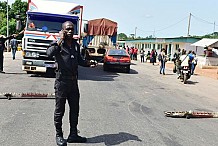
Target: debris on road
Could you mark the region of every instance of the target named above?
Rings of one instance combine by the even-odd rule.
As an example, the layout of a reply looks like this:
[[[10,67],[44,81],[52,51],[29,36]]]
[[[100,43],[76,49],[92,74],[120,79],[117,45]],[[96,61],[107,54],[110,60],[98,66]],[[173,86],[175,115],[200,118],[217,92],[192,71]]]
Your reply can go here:
[[[166,111],[164,112],[166,117],[179,118],[188,118],[186,119],[195,118],[218,118],[218,112],[211,112],[197,111],[193,111],[189,110],[191,111]]]
[[[33,93],[0,93],[0,99],[9,99],[7,100],[16,99],[54,99],[55,95],[54,93],[35,93],[31,92]]]

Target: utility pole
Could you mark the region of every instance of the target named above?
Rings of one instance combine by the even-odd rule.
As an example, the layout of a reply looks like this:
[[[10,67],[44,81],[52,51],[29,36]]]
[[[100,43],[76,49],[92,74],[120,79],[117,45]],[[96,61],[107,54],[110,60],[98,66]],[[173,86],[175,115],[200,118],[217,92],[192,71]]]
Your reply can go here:
[[[155,30],[154,28],[153,34],[153,38],[155,38]]]
[[[190,13],[189,17],[188,26],[188,31],[187,36],[188,38],[190,36],[189,32],[190,34],[190,28],[191,16],[193,14]]]
[[[214,20],[214,23],[213,34],[215,37],[215,29],[216,25]]]
[[[135,40],[136,38],[136,33],[137,27],[135,27]]]
[[[9,22],[8,21],[9,21],[8,8],[8,0],[7,0],[7,38],[9,35]],[[9,53],[9,40],[7,40],[7,50]]]

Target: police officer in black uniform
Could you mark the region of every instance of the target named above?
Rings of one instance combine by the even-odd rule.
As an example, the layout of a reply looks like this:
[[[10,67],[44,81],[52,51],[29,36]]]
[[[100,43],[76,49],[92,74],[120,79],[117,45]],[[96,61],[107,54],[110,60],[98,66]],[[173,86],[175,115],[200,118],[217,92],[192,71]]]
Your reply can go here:
[[[56,142],[58,146],[66,146],[67,142],[72,143],[86,143],[87,139],[78,135],[78,128],[77,130],[79,111],[79,97],[80,97],[77,78],[78,69],[78,65],[89,67],[95,67],[96,63],[92,61],[83,60],[80,54],[80,46],[73,37],[74,31],[74,25],[71,21],[67,21],[62,24],[62,30],[60,33],[60,39],[57,43],[52,43],[50,47],[47,50],[47,55],[50,57],[56,56],[55,57],[57,65],[56,77],[54,89],[55,89],[55,103],[56,101],[54,116],[54,122],[56,130]],[[68,137],[67,141],[63,138],[62,125],[62,119],[64,115],[65,110],[65,106],[66,100],[68,100],[69,108],[70,133]]]

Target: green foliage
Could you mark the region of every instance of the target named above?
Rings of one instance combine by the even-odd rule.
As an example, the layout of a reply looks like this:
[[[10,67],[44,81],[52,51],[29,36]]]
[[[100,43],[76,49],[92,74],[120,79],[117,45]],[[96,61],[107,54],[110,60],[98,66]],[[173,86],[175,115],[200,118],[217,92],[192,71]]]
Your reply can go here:
[[[9,4],[8,9],[9,26],[9,35],[17,33],[16,28],[16,21],[15,17],[16,15],[20,15],[22,20],[24,21],[26,17],[27,6],[27,2],[24,2],[20,0],[15,0],[15,2],[10,6]],[[7,34],[7,2],[0,2],[0,33],[1,34],[6,36]],[[23,26],[22,30],[24,28],[24,24]]]
[[[119,34],[118,35],[118,40],[126,40],[128,38],[126,34],[122,33],[121,33]]]
[[[0,12],[1,12],[6,15],[7,11],[7,2],[0,2]]]
[[[214,38],[212,39],[218,39],[218,32],[214,32],[214,33],[203,35],[205,36],[194,36],[192,37],[199,38],[212,38],[210,39]]]

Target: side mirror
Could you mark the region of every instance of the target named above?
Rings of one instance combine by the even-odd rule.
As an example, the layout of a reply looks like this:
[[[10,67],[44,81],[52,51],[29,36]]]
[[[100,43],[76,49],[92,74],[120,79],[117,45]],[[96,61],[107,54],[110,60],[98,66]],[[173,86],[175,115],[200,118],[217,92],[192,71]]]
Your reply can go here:
[[[21,24],[20,15],[16,15],[15,17],[16,21],[16,30],[19,31],[21,30]]]
[[[21,22],[22,21],[18,20],[16,22],[16,30],[19,31],[21,30]]]
[[[84,25],[84,33],[88,33],[88,24],[86,22]]]

